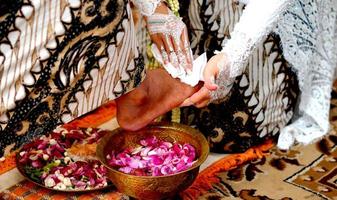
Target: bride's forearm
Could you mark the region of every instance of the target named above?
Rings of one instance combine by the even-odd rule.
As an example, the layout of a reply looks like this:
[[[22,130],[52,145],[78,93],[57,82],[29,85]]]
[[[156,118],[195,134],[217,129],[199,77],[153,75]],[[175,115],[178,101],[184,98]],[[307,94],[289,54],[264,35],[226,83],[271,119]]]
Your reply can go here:
[[[256,47],[272,30],[276,26],[277,22],[288,6],[291,0],[238,0],[242,3],[247,3],[246,7],[239,21],[236,25],[232,33],[230,38],[227,42],[219,55],[216,55],[222,57],[218,63],[219,73],[215,81],[219,88],[219,89],[211,93],[212,101],[221,100],[227,98],[236,77],[242,74],[247,64],[249,57]]]
[[[137,7],[143,16],[149,16],[153,14],[156,10],[157,8],[157,6],[159,10],[160,8],[159,9],[161,1],[162,0],[131,0],[133,4]]]
[[[227,41],[222,51],[227,55],[227,66],[221,66],[224,67],[229,67],[230,69],[229,74],[232,79],[242,73],[247,63],[249,57],[252,52],[255,48],[272,30],[276,26],[277,22],[291,2],[291,0],[249,0],[247,5],[241,16],[240,21],[236,25],[231,35],[231,39]]]

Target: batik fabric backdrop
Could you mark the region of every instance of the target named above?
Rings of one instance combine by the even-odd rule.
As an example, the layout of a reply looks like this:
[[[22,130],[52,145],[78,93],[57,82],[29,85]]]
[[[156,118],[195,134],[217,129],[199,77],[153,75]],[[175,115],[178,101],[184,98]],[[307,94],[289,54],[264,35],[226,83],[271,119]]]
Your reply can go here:
[[[49,132],[59,124],[67,122],[96,108],[102,104],[123,94],[136,86],[141,82],[144,69],[143,59],[138,50],[131,10],[127,0],[73,0],[69,1],[63,0],[15,0],[11,1],[2,1],[0,5],[0,157],[19,147],[37,136]]]

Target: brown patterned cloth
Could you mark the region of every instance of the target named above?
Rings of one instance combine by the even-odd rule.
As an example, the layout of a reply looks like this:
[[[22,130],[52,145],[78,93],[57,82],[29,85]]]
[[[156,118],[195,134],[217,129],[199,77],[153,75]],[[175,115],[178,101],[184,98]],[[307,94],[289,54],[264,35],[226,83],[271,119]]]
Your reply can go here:
[[[60,0],[44,0],[38,1],[18,0],[1,1],[0,10],[0,133],[0,157],[5,156],[37,137],[53,130],[58,125],[68,122],[93,110],[101,105],[122,95],[139,85],[144,76],[144,66],[143,57],[138,50],[137,41],[129,0],[74,1]]]
[[[320,142],[307,146],[297,146],[287,153],[279,151],[275,148],[270,152],[270,156],[259,160],[253,161],[227,172],[222,173],[217,176],[221,178],[221,182],[213,185],[212,189],[198,199],[233,199],[235,198],[248,200],[253,199],[295,199],[306,199],[310,200],[327,199],[337,199],[337,160],[336,135],[331,135],[329,139],[325,139]]]
[[[334,127],[330,134],[320,141],[307,146],[296,146],[286,153],[275,148],[270,151],[270,156],[258,160],[252,161],[244,165],[218,175],[221,179],[220,183],[212,185],[214,187],[198,199],[210,199],[214,200],[221,199],[243,199],[247,200],[254,199],[264,199],[268,200],[280,199],[284,200],[289,199],[299,200],[306,199],[310,200],[333,199],[337,199],[337,136],[336,132],[337,116],[337,95],[333,92],[331,104],[331,122]]]

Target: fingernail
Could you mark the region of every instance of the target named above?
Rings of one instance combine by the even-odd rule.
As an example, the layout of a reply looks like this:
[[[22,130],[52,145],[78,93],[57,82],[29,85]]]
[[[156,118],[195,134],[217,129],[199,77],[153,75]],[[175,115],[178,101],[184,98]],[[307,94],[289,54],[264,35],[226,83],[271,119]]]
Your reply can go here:
[[[211,83],[214,84],[215,84],[215,78],[213,74],[210,78]]]
[[[193,105],[192,104],[187,98],[186,101],[185,99],[183,103],[178,106],[180,107],[185,107]]]
[[[192,75],[192,70],[188,68],[186,71],[188,75]]]

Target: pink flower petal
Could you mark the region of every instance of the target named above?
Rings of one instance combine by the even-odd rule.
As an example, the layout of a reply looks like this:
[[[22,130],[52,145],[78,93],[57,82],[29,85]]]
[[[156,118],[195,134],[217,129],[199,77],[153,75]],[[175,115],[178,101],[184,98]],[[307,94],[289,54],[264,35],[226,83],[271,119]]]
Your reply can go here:
[[[89,182],[90,184],[90,185],[94,186],[95,184],[95,179],[94,178],[90,178]]]
[[[148,155],[148,154],[152,149],[152,147],[145,147],[145,149],[144,147],[140,153],[140,157],[141,155],[143,157]]]
[[[44,141],[36,147],[38,148],[36,149],[41,150],[46,149],[46,148],[48,145],[48,141]]]
[[[186,163],[182,160],[176,165],[177,172],[183,171],[183,170],[187,169]]]
[[[163,166],[160,170],[160,171],[163,175],[167,175],[172,173],[173,172],[172,167],[168,166]]]
[[[174,145],[172,143],[163,141],[160,146],[163,147],[170,148]]]
[[[140,141],[140,144],[144,146],[151,146],[155,145],[158,141],[156,137],[154,136],[147,138]]]
[[[133,158],[132,159],[131,157],[130,162],[127,163],[129,167],[133,168],[134,169],[138,169],[140,164],[140,160]]]
[[[153,156],[149,156],[151,160],[154,165],[162,165],[164,161],[160,156],[156,155],[151,155]]]
[[[170,160],[172,164],[176,165],[177,164],[179,163],[181,159],[177,158],[173,158],[175,159]]]
[[[179,144],[175,143],[172,148],[175,153],[178,154],[179,154],[181,150],[181,146]]]
[[[127,167],[122,167],[118,169],[120,171],[124,173],[125,173],[129,174],[133,169],[131,167],[125,166]]]
[[[160,172],[160,168],[158,167],[154,167],[152,172],[152,176],[160,176],[163,174]]]
[[[43,165],[39,160],[35,160],[37,161],[34,161],[31,163],[34,168],[39,168],[43,167]]]
[[[144,149],[142,148],[144,147],[140,146],[136,148],[131,151],[131,154],[134,155],[139,153]]]

